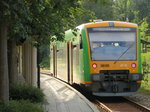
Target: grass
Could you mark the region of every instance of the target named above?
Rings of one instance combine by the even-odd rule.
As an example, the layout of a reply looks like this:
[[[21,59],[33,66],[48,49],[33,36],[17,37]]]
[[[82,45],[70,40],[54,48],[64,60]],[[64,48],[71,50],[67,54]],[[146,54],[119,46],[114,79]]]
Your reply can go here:
[[[44,111],[43,107],[35,103],[32,103],[28,100],[12,100],[4,104],[0,103],[0,112],[44,112]]]
[[[141,86],[141,87],[138,91],[138,92],[143,94],[148,95],[150,96],[150,74],[145,74],[144,81]]]
[[[150,88],[145,87],[141,87],[138,91],[139,93],[150,96]]]
[[[29,100],[34,103],[43,103],[45,102],[44,93],[40,89],[33,86],[25,83],[20,83],[22,84],[14,84],[10,86],[10,92],[9,90],[10,94],[10,99],[15,100],[23,100],[21,99],[25,100]]]
[[[19,83],[21,84],[17,83],[19,84],[12,84],[10,87],[10,92],[9,90],[10,97],[10,101],[6,103],[1,103],[0,101],[0,112],[44,112],[44,108],[41,106],[46,103],[47,103],[45,97],[44,99],[44,94],[42,90],[40,90],[40,89],[28,84],[24,83]]]

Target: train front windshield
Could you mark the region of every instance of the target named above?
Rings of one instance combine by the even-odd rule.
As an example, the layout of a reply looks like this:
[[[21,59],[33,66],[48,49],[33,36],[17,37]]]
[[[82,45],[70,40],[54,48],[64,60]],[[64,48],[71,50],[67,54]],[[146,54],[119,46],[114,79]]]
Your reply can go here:
[[[104,28],[98,27],[100,28],[89,28],[87,29],[90,43],[91,54],[91,58],[93,61],[100,60],[132,60],[136,60],[136,28],[115,28],[117,27]]]

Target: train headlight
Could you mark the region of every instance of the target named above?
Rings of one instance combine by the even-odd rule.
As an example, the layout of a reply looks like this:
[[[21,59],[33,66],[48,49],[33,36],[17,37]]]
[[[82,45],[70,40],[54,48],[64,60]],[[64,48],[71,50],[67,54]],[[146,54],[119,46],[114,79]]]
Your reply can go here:
[[[93,63],[95,64],[92,64],[93,69],[94,68],[97,68],[97,64]]]
[[[132,68],[136,68],[136,64],[134,63],[131,64]]]

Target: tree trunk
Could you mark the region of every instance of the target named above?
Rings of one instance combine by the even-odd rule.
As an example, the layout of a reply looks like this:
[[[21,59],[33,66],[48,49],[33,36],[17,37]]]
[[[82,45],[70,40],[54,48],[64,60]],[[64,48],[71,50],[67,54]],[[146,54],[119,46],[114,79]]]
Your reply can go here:
[[[0,101],[5,102],[7,102],[9,99],[9,84],[8,73],[8,69],[7,54],[7,24],[3,23],[0,23]]]
[[[18,72],[17,63],[18,62],[17,59],[17,50],[16,41],[14,38],[13,40],[9,40],[8,43],[8,61],[9,75],[9,83],[12,84],[17,83],[18,76]]]

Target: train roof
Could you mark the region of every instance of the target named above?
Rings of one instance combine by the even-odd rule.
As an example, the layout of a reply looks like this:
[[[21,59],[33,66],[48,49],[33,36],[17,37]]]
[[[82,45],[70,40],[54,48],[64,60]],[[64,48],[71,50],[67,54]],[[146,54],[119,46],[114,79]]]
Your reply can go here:
[[[104,27],[112,26],[119,27],[137,27],[137,24],[128,22],[118,21],[99,21],[101,22],[97,21],[99,22],[95,22],[85,23],[80,25],[76,28],[80,29],[92,27],[101,27],[99,26]]]

